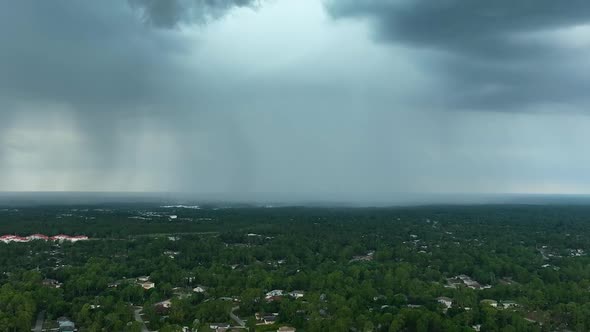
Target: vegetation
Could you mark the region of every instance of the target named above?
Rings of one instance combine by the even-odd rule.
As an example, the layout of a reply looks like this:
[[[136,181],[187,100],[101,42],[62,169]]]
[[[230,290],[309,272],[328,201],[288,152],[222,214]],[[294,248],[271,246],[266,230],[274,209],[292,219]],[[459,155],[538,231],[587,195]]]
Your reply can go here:
[[[142,325],[134,319],[134,311],[139,309],[150,330],[180,331],[183,326],[207,332],[211,323],[239,324],[229,318],[232,308],[251,330],[274,330],[283,325],[295,326],[300,331],[505,331],[590,330],[590,259],[586,254],[590,249],[589,207],[576,206],[500,206],[426,207],[385,209],[255,208],[214,209],[162,208],[136,205],[109,207],[45,207],[0,210],[0,234],[28,235],[33,233],[87,235],[91,240],[74,243],[45,241],[0,244],[0,331],[30,331],[39,311],[45,311],[45,320],[52,321],[61,316],[68,316],[81,331],[140,331]],[[254,313],[278,313],[274,325],[258,325]],[[137,278],[147,276],[156,287],[146,290],[140,286]],[[265,298],[270,290],[283,290],[281,297]],[[453,301],[449,309],[436,300],[441,296]],[[302,290],[303,296],[297,299],[288,292]],[[60,286],[48,284],[47,279],[56,280]],[[202,285],[206,292],[192,291]],[[170,300],[169,306],[159,302]]]

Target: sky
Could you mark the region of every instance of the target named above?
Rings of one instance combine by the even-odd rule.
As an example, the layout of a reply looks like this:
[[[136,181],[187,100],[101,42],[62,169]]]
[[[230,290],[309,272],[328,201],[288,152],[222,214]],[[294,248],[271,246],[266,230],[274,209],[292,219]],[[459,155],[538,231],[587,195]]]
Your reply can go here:
[[[442,0],[208,0],[0,1],[0,191],[62,191],[189,192],[248,196],[263,192],[323,199],[338,196],[352,199],[385,198],[394,193],[527,193],[590,194],[590,114],[590,2],[583,0],[563,2],[551,0],[495,1]]]

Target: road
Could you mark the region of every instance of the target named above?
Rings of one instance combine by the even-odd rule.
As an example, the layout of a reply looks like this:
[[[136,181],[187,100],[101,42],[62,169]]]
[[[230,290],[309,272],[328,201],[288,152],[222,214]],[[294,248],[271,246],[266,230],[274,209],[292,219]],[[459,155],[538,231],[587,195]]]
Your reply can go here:
[[[150,332],[144,322],[143,319],[140,314],[143,308],[141,307],[139,307],[134,310],[134,316],[136,321],[140,323],[141,323],[142,327],[141,328],[142,332]]]
[[[240,327],[245,327],[245,322],[236,315],[234,313],[235,309],[236,310],[240,308],[237,306],[235,307],[233,307],[229,314],[231,319],[235,321]]]
[[[42,311],[38,313],[35,326],[32,330],[32,331],[37,332],[42,332],[42,328],[44,320],[45,311]]]

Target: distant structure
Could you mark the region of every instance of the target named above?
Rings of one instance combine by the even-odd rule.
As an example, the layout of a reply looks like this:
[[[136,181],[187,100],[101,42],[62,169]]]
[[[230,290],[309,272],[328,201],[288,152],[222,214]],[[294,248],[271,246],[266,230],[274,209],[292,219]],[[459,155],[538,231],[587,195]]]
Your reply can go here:
[[[21,243],[28,242],[36,240],[51,241],[58,241],[62,242],[63,241],[74,242],[87,240],[90,238],[84,235],[72,236],[61,234],[50,237],[43,234],[33,234],[26,237],[23,237],[15,235],[6,235],[0,236],[0,242],[8,243],[15,242]]]
[[[297,330],[293,327],[285,326],[280,327],[277,331],[278,332],[294,332]]]
[[[65,317],[60,317],[56,320],[59,326],[58,332],[70,332],[77,331],[75,327],[75,324],[69,318]]]

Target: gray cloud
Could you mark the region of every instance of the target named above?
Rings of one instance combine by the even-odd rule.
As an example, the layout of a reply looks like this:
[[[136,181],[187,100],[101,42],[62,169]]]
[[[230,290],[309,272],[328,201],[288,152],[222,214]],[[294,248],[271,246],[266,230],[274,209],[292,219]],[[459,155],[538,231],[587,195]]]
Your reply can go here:
[[[438,1],[418,0],[414,1],[400,0],[389,1],[373,0],[333,0],[327,3],[330,11],[335,17],[369,16],[374,18],[379,29],[379,38],[390,41],[400,41],[421,46],[449,49],[457,52],[477,54],[477,56],[492,57],[499,55],[530,55],[530,49],[516,43],[512,39],[514,33],[544,30],[577,25],[590,22],[590,3],[582,0],[568,1],[566,4],[549,0],[530,0],[518,1],[502,0],[489,2],[452,0]]]
[[[534,1],[468,1],[456,0],[434,1],[422,0],[414,1],[398,0],[394,1],[366,0],[335,0],[327,2],[327,8],[334,18],[369,18],[375,27],[377,40],[387,43],[401,44],[424,51],[424,62],[442,75],[444,92],[436,101],[439,106],[455,109],[478,109],[502,111],[531,110],[538,103],[552,103],[589,102],[588,94],[583,93],[590,85],[590,79],[580,74],[580,65],[587,66],[586,55],[554,45],[556,41],[548,32],[590,23],[590,3],[581,0],[562,2],[548,0]],[[529,38],[537,33],[543,38]]]
[[[132,7],[139,10],[140,14],[144,21],[155,26],[169,28],[177,26],[180,23],[191,23],[196,22],[203,23],[221,16],[234,7],[251,7],[257,5],[260,0],[168,0],[164,1],[158,0],[128,0]]]
[[[10,10],[0,10],[0,41],[2,48],[0,59],[0,100],[1,134],[23,125],[17,113],[27,111],[26,119],[33,119],[36,114],[49,114],[48,104],[61,108],[60,117],[72,123],[79,136],[77,141],[82,150],[80,169],[90,170],[94,185],[102,183],[124,168],[137,163],[132,157],[141,142],[139,138],[125,149],[120,145],[127,135],[141,135],[141,122],[149,120],[168,130],[180,123],[189,134],[178,134],[186,139],[175,143],[183,152],[184,164],[189,164],[199,152],[190,141],[190,132],[207,128],[202,122],[217,120],[203,114],[209,111],[207,102],[198,99],[207,93],[198,89],[207,84],[206,78],[198,78],[199,73],[187,69],[187,65],[176,59],[186,53],[184,40],[174,31],[157,27],[173,28],[177,23],[191,20],[200,23],[218,18],[234,7],[254,5],[254,1],[129,1],[97,1],[85,3],[58,0],[49,2],[21,1],[10,5]],[[237,130],[231,135],[216,137],[217,141],[208,144],[222,146],[245,145]],[[220,152],[218,158],[232,164],[247,164],[247,159],[226,149]],[[196,167],[178,167],[177,176],[198,179]],[[0,148],[0,169],[6,169],[8,151],[18,151],[4,144]],[[176,187],[185,190],[194,187],[194,181],[185,181]],[[244,174],[242,170],[234,168],[231,177],[237,178]],[[222,129],[228,122],[213,124]],[[159,132],[157,128],[152,134],[157,136]]]
[[[507,191],[560,192],[582,191],[590,185],[584,171],[590,163],[586,146],[590,119],[575,113],[541,114],[511,110],[584,109],[590,63],[583,55],[590,47],[565,45],[556,29],[583,22],[585,15],[568,9],[554,18],[544,12],[517,24],[502,16],[513,17],[527,8],[505,2],[497,5],[479,2],[483,8],[501,18],[495,23],[475,19],[476,3],[435,2],[338,1],[328,5],[333,18],[367,17],[377,28],[378,44],[368,36],[366,20],[330,20],[322,3],[316,0],[266,1],[258,8],[258,1],[181,1],[113,0],[88,2],[23,0],[15,2],[0,12],[0,190],[156,190],[250,194],[279,192],[286,196],[314,199],[345,198],[386,199],[394,192],[488,192]],[[485,109],[495,112],[466,112],[457,110]],[[424,27],[428,20],[436,32]],[[457,13],[445,7],[455,4]]]

